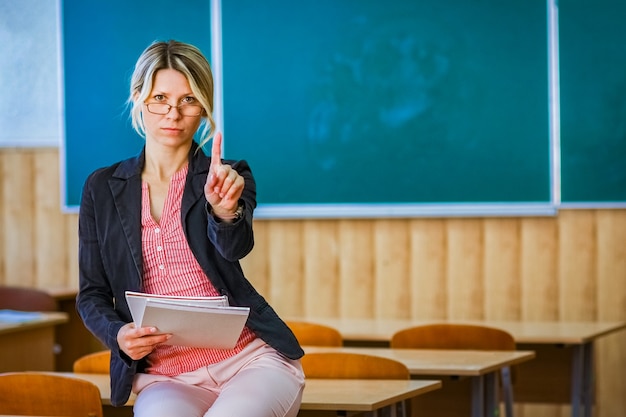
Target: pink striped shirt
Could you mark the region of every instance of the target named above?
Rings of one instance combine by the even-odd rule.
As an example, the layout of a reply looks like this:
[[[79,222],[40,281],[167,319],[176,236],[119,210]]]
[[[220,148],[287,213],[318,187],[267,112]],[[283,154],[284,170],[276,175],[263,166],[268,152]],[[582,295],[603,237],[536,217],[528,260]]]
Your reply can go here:
[[[142,238],[144,277],[144,292],[164,295],[209,296],[220,295],[211,283],[190,250],[182,228],[181,219],[181,204],[188,168],[186,167],[173,174],[159,224],[152,217],[150,210],[149,186],[145,181],[142,185]],[[145,372],[172,376],[195,370],[203,366],[219,362],[236,354],[256,336],[246,326],[234,350],[194,348],[180,346],[160,345],[148,356],[148,366]]]

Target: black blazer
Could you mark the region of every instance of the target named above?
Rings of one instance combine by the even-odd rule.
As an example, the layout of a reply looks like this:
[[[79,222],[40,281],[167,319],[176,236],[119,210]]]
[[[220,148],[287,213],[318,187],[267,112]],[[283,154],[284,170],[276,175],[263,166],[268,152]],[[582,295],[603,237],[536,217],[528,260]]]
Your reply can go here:
[[[132,320],[124,295],[126,290],[142,291],[143,266],[141,239],[141,174],[145,159],[143,150],[141,155],[95,171],[89,176],[83,188],[79,217],[79,291],[77,297],[77,309],[87,328],[111,350],[111,403],[116,406],[125,404],[130,395],[134,375],[145,367],[145,360],[133,361],[120,350],[116,339],[119,329]],[[221,223],[208,213],[204,191],[210,160],[194,142],[189,155],[189,170],[182,199],[181,219],[184,232],[193,253],[202,268],[220,294],[227,295],[232,306],[247,306],[251,309],[247,325],[255,334],[289,359],[298,359],[304,354],[292,332],[267,302],[254,288],[244,275],[239,261],[252,250],[254,242],[252,226],[253,211],[256,206],[256,184],[246,161],[226,161],[244,177],[245,187],[241,199],[245,207],[243,218],[233,223]]]

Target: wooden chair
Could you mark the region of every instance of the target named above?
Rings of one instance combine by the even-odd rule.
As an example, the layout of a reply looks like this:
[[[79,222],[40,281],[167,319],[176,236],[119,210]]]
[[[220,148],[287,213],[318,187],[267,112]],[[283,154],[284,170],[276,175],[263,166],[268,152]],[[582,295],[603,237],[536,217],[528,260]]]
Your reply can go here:
[[[293,332],[301,345],[308,346],[326,346],[339,347],[343,345],[343,338],[339,331],[332,327],[315,323],[300,321],[286,321],[286,323]]]
[[[7,309],[25,311],[57,311],[58,307],[56,299],[45,291],[33,288],[9,286],[0,286],[0,309]]]
[[[110,374],[110,362],[111,354],[110,350],[104,350],[82,356],[75,360],[73,364],[73,373],[93,373]]]
[[[479,325],[444,323],[421,325],[401,330],[391,336],[390,347],[395,348],[440,349],[481,350],[502,350],[507,351],[516,349],[515,340],[511,334],[501,329]],[[513,417],[513,396],[511,371],[510,367],[503,367],[500,373],[502,384],[506,416]]]
[[[47,373],[27,372],[12,372],[0,374],[0,414],[9,415],[28,415],[78,417],[103,417],[103,409],[99,390],[97,386],[91,382],[75,378]]]
[[[302,358],[301,362],[306,379],[377,379],[381,381],[391,379],[410,379],[410,373],[408,368],[401,362],[387,358],[357,353],[337,352],[317,352],[305,354]],[[401,406],[401,415],[407,416],[407,403],[403,402]],[[391,416],[395,416],[397,411],[395,407],[390,407]],[[372,415],[377,416],[379,412],[375,411]]]

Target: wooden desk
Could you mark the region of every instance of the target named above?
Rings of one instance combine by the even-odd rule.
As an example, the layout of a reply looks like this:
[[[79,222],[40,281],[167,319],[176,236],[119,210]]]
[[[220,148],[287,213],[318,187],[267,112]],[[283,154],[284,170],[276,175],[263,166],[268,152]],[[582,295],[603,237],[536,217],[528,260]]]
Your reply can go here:
[[[398,380],[387,381],[371,380],[321,380],[307,380],[300,409],[304,411],[332,411],[344,415],[356,412],[373,411],[441,388],[441,381],[435,380],[412,380],[408,381]],[[65,376],[71,376],[87,380],[97,385],[100,391],[107,417],[113,414],[132,416],[132,407],[136,397],[133,393],[125,406],[114,410],[110,405],[110,379],[108,374],[92,374],[58,373]]]
[[[571,417],[591,416],[594,402],[594,342],[599,338],[614,332],[626,329],[626,322],[531,322],[509,321],[471,321],[451,320],[449,322],[486,325],[503,329],[509,332],[513,335],[520,350],[531,350],[536,352],[536,359],[519,366],[515,387],[515,399],[520,402],[537,403],[571,403]],[[398,330],[417,325],[446,321],[392,320],[368,319],[333,319],[308,317],[306,318],[288,318],[295,320],[306,320],[332,326],[341,332],[347,346],[388,346],[391,336]]]
[[[31,370],[36,371],[51,371],[55,369],[54,337],[55,333],[55,326],[64,323],[68,320],[67,314],[59,312],[37,313],[38,317],[28,321],[17,323],[0,321],[0,372],[21,371]]]
[[[305,353],[320,352],[352,352],[380,356],[399,361],[406,365],[413,377],[441,378],[443,376],[449,376],[455,378],[468,376],[471,380],[471,416],[476,417],[483,417],[498,415],[499,406],[497,377],[498,373],[503,367],[516,365],[531,360],[535,356],[534,352],[520,351],[470,351],[448,350],[396,349],[385,348],[347,347],[340,348],[332,347],[318,347],[304,346]],[[446,393],[446,383],[444,380],[442,395],[448,403],[456,401],[458,394]],[[444,415],[451,415],[452,410],[448,410]]]

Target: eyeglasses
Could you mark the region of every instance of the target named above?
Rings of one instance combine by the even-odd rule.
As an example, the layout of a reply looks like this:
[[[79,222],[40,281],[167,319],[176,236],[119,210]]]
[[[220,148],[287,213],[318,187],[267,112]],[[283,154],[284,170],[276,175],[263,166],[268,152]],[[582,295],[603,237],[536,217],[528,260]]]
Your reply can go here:
[[[151,113],[161,115],[165,115],[170,112],[171,108],[175,107],[182,116],[197,116],[201,115],[203,111],[203,107],[201,106],[186,104],[175,106],[170,105],[165,103],[146,103],[147,110]]]

